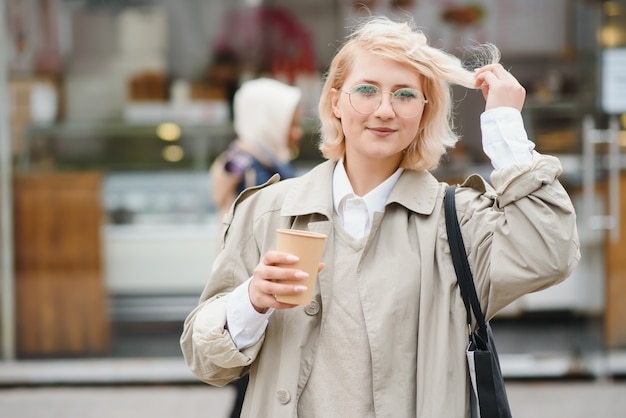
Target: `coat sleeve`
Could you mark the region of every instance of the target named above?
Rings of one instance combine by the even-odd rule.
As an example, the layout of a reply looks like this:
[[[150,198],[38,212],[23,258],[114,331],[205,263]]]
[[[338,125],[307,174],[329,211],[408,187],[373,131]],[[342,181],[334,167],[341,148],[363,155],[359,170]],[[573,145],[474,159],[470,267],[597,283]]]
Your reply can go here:
[[[210,277],[201,295],[199,305],[189,314],[184,323],[180,344],[184,359],[191,371],[202,381],[217,386],[222,386],[238,378],[247,372],[249,367],[257,357],[264,341],[264,336],[255,344],[243,350],[237,348],[230,335],[227,328],[226,314],[229,297],[234,289],[249,278],[260,257],[260,252],[253,235],[254,219],[251,207],[246,200],[262,187],[278,181],[277,176],[266,184],[244,191],[237,199],[224,219],[222,247],[214,262]]]
[[[580,259],[579,242],[574,208],[568,194],[557,179],[562,170],[559,160],[555,157],[536,154],[532,163],[525,165],[514,165],[494,172],[491,178],[494,188],[476,178],[469,178],[457,192],[457,210],[481,306],[487,318],[491,318],[504,307],[525,294],[543,289],[563,281],[570,275]]]
[[[215,386],[223,386],[245,374],[249,366],[257,356],[263,342],[263,338],[251,347],[241,351],[236,347],[226,327],[226,308],[228,301],[228,294],[216,296],[200,304],[187,318],[185,322],[180,342],[184,358],[191,371],[202,381]]]

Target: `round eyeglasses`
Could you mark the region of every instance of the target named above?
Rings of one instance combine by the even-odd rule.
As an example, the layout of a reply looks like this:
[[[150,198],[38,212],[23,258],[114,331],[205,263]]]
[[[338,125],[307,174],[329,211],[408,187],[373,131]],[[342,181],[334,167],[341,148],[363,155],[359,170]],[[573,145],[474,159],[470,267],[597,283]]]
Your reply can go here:
[[[348,91],[343,90],[344,93],[348,94],[350,103],[354,110],[361,114],[368,115],[374,113],[380,106],[382,102],[382,94],[391,94],[391,103],[394,111],[399,117],[406,118],[412,118],[417,116],[422,111],[423,107],[428,101],[419,90],[408,88],[401,88],[391,92],[385,92],[376,86],[368,84],[360,84],[353,87]]]

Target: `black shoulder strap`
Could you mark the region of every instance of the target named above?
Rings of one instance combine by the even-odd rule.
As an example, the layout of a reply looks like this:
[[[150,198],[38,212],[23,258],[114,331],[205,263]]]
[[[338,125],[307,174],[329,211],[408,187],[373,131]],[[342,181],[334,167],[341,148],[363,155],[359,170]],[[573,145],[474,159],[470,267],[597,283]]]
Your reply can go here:
[[[448,186],[445,192],[444,203],[446,226],[451,255],[460,290],[467,312],[467,323],[471,325],[470,305],[480,329],[485,327],[485,321],[476,292],[472,273],[468,262],[466,253],[456,211],[455,198],[455,192],[456,186]]]

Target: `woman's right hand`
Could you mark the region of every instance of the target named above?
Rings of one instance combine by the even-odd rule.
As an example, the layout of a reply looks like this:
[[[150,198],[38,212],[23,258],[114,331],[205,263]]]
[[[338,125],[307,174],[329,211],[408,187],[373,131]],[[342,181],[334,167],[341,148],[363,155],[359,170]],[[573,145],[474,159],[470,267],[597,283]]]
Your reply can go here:
[[[486,101],[485,110],[500,107],[511,107],[521,111],[526,97],[526,92],[524,88],[514,76],[499,64],[490,64],[476,70],[475,75],[475,87],[480,88]]]
[[[294,284],[280,283],[285,280],[297,281],[308,277],[308,273],[298,269],[290,268],[288,265],[295,263],[299,260],[297,256],[288,253],[276,251],[268,251],[255,268],[253,272],[252,279],[249,284],[248,292],[251,303],[256,310],[261,313],[265,313],[269,308],[282,309],[292,308],[298,305],[283,303],[276,300],[276,295],[297,295],[307,290],[306,286],[302,284]],[[320,264],[320,271],[324,265]]]

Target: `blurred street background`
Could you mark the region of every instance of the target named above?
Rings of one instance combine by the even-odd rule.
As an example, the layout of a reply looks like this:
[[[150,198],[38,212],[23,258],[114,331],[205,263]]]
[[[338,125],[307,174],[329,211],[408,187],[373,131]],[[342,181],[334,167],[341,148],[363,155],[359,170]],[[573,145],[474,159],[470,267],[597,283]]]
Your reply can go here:
[[[217,246],[220,223],[210,192],[209,166],[234,137],[231,109],[233,93],[243,81],[263,74],[302,88],[305,133],[295,165],[300,174],[323,160],[317,149],[317,103],[325,70],[349,26],[368,13],[360,5],[365,2],[372,13],[395,17],[410,14],[432,43],[462,57],[465,49],[477,42],[494,42],[502,51],[502,63],[520,80],[528,94],[523,114],[525,126],[538,151],[557,156],[564,166],[561,180],[577,209],[582,259],[571,277],[558,286],[523,297],[500,313],[492,323],[515,417],[626,417],[626,403],[626,153],[626,0],[483,0],[479,1],[393,0],[0,0],[0,418],[227,417],[234,395],[233,387],[215,388],[198,383],[184,365],[178,344],[183,319],[194,307],[209,274]],[[479,119],[485,103],[480,93],[453,87],[455,127],[463,139],[434,173],[440,180],[455,184],[475,172],[488,178],[492,167],[482,152]]]
[[[91,358],[23,359],[0,363],[0,417],[15,418],[115,418],[138,417],[163,418],[229,418],[235,394],[234,386],[216,388],[199,382],[185,366],[177,341],[182,323],[174,321],[157,325],[128,324],[113,334],[115,356]],[[582,324],[566,318],[550,321],[552,327],[537,327],[536,321],[543,323],[546,319],[520,321],[511,324],[509,320],[496,320],[493,324],[496,340],[501,351],[501,360],[511,406],[515,418],[619,418],[623,417],[626,410],[626,375],[608,370],[621,370],[620,358],[613,359],[614,366],[607,364],[611,357],[592,350],[600,330],[598,324]],[[573,340],[588,353],[573,356],[567,350]]]
[[[167,386],[157,386],[105,387],[84,387],[14,388],[0,391],[0,408],[3,416],[17,418],[116,418],[139,417],[162,418],[228,418],[235,391],[232,387],[218,388],[197,385]],[[626,405],[626,383],[610,384],[583,382],[515,382],[507,384],[512,413],[515,418],[591,418],[623,418]]]
[[[31,361],[0,365],[0,383],[7,384],[10,379],[12,384],[0,388],[0,409],[2,417],[21,418],[115,418],[138,417],[163,418],[229,418],[236,390],[231,386],[217,388],[198,382],[188,371],[180,358],[155,358],[147,359],[48,361]],[[507,379],[506,385],[514,418],[558,417],[577,418],[622,418],[626,409],[626,380],[616,379],[607,380],[591,378],[561,379]]]

